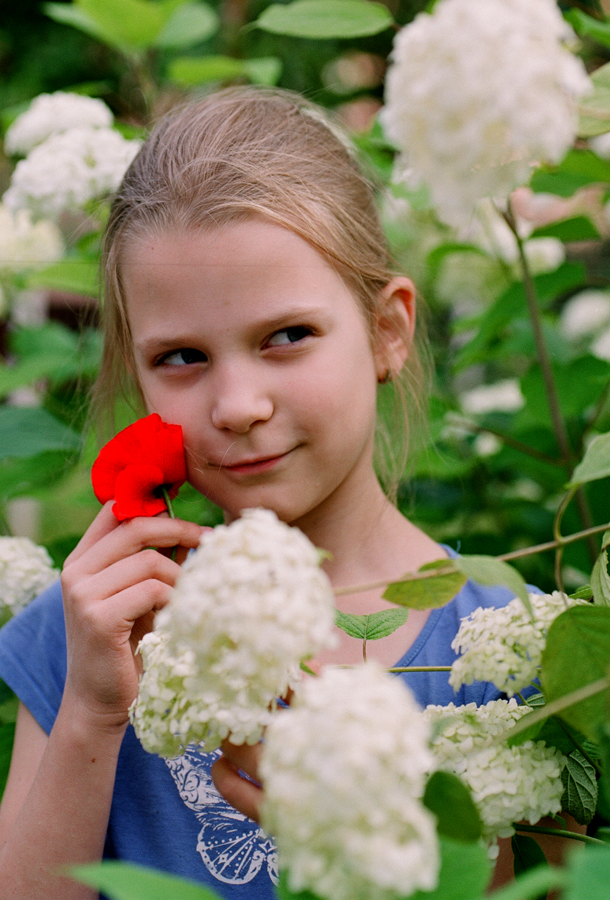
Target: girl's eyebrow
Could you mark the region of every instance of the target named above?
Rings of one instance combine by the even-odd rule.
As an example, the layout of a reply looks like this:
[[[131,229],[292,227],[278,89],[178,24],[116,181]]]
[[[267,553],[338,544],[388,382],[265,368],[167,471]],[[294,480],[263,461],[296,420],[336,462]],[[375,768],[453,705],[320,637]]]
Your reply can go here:
[[[287,309],[275,316],[254,321],[248,326],[254,331],[272,331],[314,318],[319,321],[328,316],[327,310],[322,306],[300,306]],[[190,346],[196,337],[202,337],[192,333],[181,335],[169,336],[165,335],[151,336],[135,342],[135,348],[145,354],[151,351],[160,352],[171,349]]]

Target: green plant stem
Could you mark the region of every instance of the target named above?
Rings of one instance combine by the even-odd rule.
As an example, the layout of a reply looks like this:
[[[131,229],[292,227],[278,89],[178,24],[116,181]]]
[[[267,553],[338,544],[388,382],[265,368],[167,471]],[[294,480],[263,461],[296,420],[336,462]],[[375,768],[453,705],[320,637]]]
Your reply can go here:
[[[601,844],[607,847],[608,846],[606,842],[588,835],[561,829],[555,829],[550,827],[538,826],[519,824],[515,824],[516,831],[521,832],[544,834],[550,835],[558,837],[566,838],[591,844]]]
[[[562,462],[568,476],[571,475],[574,463],[574,456],[562,411],[551,363],[544,335],[539,301],[534,282],[526,256],[523,241],[520,235],[509,204],[507,212],[502,214],[515,237],[523,278],[523,285],[539,363],[541,368],[552,423]],[[587,528],[592,526],[593,520],[584,492],[579,489],[575,495],[582,523]],[[597,554],[596,549],[589,541],[589,548],[593,561]],[[556,564],[556,575],[560,568],[561,549]],[[561,587],[561,578],[557,581]]]
[[[538,358],[541,369],[554,431],[564,465],[571,475],[572,463],[572,454],[566,425],[562,413],[555,381],[543,331],[539,302],[534,283],[524,249],[524,244],[517,227],[515,219],[509,206],[508,210],[503,215],[516,240],[523,279],[524,290]]]
[[[392,674],[401,673],[424,672],[450,672],[452,667],[450,666],[422,666],[418,667],[393,667],[388,669],[387,671]]]
[[[166,504],[168,514],[170,518],[175,519],[175,515],[170,497],[166,488],[163,484],[160,489],[163,498]],[[173,547],[170,556],[170,560],[175,561],[176,559],[177,547]]]
[[[602,771],[599,765],[587,751],[586,749],[573,734],[570,728],[559,718],[556,719],[559,726],[574,744],[579,752],[588,763],[592,766],[596,773],[598,778],[602,776]]]
[[[581,687],[563,696],[549,702],[535,711],[524,716],[516,723],[493,739],[492,744],[501,744],[508,738],[516,735],[526,730],[533,725],[561,712],[565,709],[577,703],[587,699],[610,688],[610,680],[609,676],[604,677]]]
[[[499,555],[495,558],[506,562],[527,557],[542,552],[556,549],[596,535],[610,529],[610,523],[586,529],[567,536],[560,536],[555,540]],[[387,579],[360,585],[348,586],[336,589],[334,593],[338,596],[349,595],[385,587],[394,582]],[[450,573],[455,571],[448,558],[446,568],[438,568],[423,572],[407,574],[396,581],[412,581],[435,577]]]

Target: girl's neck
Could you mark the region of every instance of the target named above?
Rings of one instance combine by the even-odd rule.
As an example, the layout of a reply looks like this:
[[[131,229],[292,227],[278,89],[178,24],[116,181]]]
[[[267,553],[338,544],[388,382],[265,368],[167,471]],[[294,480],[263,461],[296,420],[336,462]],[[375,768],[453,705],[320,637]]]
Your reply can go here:
[[[338,504],[298,524],[314,544],[331,554],[323,565],[335,589],[366,584],[382,580],[396,580],[406,573],[416,571],[421,565],[439,558],[444,554],[436,543],[405,518],[388,499],[375,479],[368,489],[351,493],[350,501]]]

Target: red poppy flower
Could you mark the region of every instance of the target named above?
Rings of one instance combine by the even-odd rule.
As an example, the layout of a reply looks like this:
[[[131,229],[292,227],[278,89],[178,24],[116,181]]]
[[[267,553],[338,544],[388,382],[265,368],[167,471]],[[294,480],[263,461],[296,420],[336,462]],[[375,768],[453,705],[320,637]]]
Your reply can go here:
[[[137,516],[153,516],[168,509],[160,489],[164,488],[172,500],[186,479],[186,466],[181,426],[163,423],[158,414],[153,414],[137,421],[120,432],[102,448],[92,468],[91,474],[94,494],[102,504],[114,499],[113,514],[120,521]]]

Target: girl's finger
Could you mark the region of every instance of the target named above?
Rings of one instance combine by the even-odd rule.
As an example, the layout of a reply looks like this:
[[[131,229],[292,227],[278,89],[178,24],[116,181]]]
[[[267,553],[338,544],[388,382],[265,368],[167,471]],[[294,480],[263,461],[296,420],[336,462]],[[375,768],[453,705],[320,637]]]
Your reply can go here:
[[[241,775],[238,768],[225,756],[221,755],[212,766],[211,774],[214,785],[227,802],[240,812],[257,822],[260,822],[260,807],[264,796],[261,787]]]
[[[83,575],[96,573],[122,559],[133,555],[146,548],[170,548],[177,546],[192,549],[198,545],[202,531],[201,526],[183,520],[166,518],[136,518],[119,523],[100,538],[94,545],[90,546],[77,557],[70,559],[69,565],[77,570],[79,574]]]
[[[94,545],[105,536],[118,527],[119,523],[112,512],[113,501],[109,501],[104,505],[91,524],[73,551],[66,559],[65,564],[69,564],[80,558],[90,547]]]
[[[70,571],[63,573],[62,580],[66,589],[65,594],[68,603],[77,602],[102,601],[132,586],[153,578],[172,588],[180,572],[180,565],[153,549],[147,549],[120,560],[99,572],[80,578],[72,584]]]

